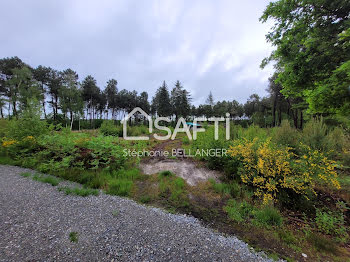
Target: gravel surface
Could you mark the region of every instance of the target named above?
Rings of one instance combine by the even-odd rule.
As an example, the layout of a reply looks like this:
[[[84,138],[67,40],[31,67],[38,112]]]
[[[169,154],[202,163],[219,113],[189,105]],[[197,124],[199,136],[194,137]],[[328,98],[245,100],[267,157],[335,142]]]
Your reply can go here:
[[[248,245],[234,237],[225,237],[202,226],[195,218],[187,216],[170,214],[160,209],[143,206],[128,199],[102,194],[95,196],[83,197],[68,195],[58,191],[56,187],[35,181],[28,177],[23,177],[19,175],[30,170],[17,167],[0,165],[0,261],[169,261],[271,261],[262,253],[255,253]],[[71,232],[78,232],[78,242],[71,242],[69,236]],[[70,184],[65,181],[60,184]]]

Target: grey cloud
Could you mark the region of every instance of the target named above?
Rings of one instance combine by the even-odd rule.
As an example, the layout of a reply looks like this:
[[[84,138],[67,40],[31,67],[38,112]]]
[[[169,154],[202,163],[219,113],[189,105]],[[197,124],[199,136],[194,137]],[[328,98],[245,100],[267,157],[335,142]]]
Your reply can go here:
[[[18,56],[31,65],[36,66],[41,64],[61,70],[71,68],[77,71],[81,79],[90,74],[96,78],[101,89],[109,78],[117,78],[120,89],[136,90],[140,92],[146,90],[152,96],[163,80],[166,80],[170,89],[178,78],[191,93],[195,104],[203,103],[210,90],[216,99],[237,100],[243,103],[253,92],[264,96],[270,69],[263,71],[259,68],[260,60],[268,55],[272,48],[263,39],[269,25],[261,25],[258,20],[268,1],[259,0],[244,2],[226,0],[218,1],[114,1],[110,0],[96,1],[75,0],[54,1],[38,0],[19,1],[1,0],[0,4],[2,12],[0,22],[3,26],[0,45],[0,57]]]

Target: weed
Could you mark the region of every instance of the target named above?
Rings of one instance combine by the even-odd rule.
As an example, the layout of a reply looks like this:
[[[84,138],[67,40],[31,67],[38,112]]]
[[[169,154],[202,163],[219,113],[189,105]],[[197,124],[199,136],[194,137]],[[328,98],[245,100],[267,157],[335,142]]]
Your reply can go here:
[[[326,234],[330,234],[331,235],[341,237],[346,237],[346,229],[344,225],[344,215],[340,212],[333,212],[329,211],[327,212],[323,212],[320,210],[316,210],[316,216],[315,220],[317,228],[322,232]]]
[[[166,171],[161,171],[159,174],[160,177],[168,177],[173,176],[173,173],[170,171],[168,170],[164,170]]]
[[[148,195],[144,195],[140,197],[140,202],[143,203],[149,203],[151,201],[151,197]]]
[[[112,213],[112,214],[114,217],[118,216],[119,212],[118,210],[114,210]]]
[[[78,241],[78,233],[76,232],[70,232],[69,234],[69,238],[71,242],[77,243]]]
[[[38,174],[36,174],[33,176],[33,180],[38,181],[43,183],[47,183],[52,185],[53,186],[57,186],[59,183],[60,182],[59,179],[56,178],[51,176],[46,176]]]
[[[24,172],[20,174],[22,177],[30,177],[32,174],[28,172]]]

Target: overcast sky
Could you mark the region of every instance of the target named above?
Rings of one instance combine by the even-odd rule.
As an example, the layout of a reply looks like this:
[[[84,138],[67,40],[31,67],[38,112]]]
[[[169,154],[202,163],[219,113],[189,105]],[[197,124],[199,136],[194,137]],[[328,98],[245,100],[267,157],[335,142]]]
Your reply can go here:
[[[41,64],[60,70],[71,68],[79,74],[80,80],[89,74],[95,77],[99,86],[103,89],[108,79],[113,78],[118,79],[118,89],[147,91],[151,97],[165,79],[170,90],[178,78],[184,87],[191,92],[194,104],[203,103],[211,90],[215,100],[237,100],[244,103],[251,93],[266,94],[267,81],[272,72],[271,68],[261,70],[259,66],[263,58],[269,55],[272,48],[265,40],[265,36],[271,24],[261,24],[258,20],[269,1],[261,0],[238,1],[238,0],[158,1],[146,0],[28,0],[22,1],[0,0],[0,23],[1,27],[0,58],[18,56],[25,62],[35,67]]]

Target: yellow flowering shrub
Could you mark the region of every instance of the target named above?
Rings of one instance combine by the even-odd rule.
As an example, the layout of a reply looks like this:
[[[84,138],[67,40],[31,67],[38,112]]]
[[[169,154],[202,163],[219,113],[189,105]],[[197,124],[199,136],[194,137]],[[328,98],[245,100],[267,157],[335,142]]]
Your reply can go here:
[[[285,189],[290,189],[299,194],[307,195],[310,192],[315,193],[315,184],[321,180],[338,188],[340,188],[335,169],[336,163],[326,158],[323,154],[318,151],[313,151],[308,147],[306,154],[300,157],[294,154],[289,147],[278,147],[271,143],[269,139],[264,142],[259,142],[256,138],[252,141],[244,140],[235,141],[235,144],[227,151],[230,155],[240,161],[241,165],[239,172],[242,182],[251,185],[255,188],[255,195],[259,198],[266,204],[271,201],[275,201],[279,191]]]
[[[10,146],[18,142],[15,140],[9,140],[3,139],[2,144],[3,148],[4,146],[5,148]]]

